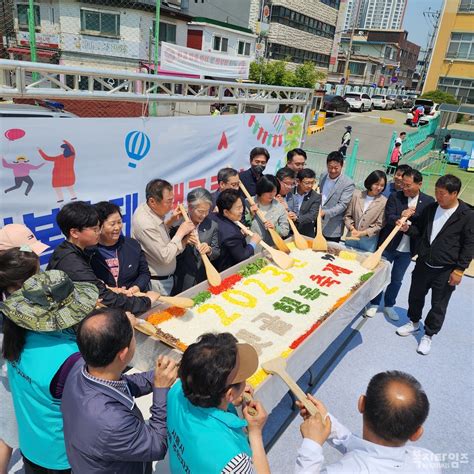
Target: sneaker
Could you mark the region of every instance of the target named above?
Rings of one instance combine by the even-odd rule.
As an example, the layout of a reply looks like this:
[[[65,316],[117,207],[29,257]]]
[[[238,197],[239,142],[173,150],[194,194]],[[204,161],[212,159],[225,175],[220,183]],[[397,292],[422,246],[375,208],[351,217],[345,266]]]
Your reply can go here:
[[[378,310],[378,306],[376,305],[371,305],[365,309],[365,317],[370,318],[374,317],[376,314]]]
[[[430,351],[431,347],[432,340],[430,336],[424,335],[421,339],[417,349],[417,352],[423,355],[428,355]]]
[[[414,323],[410,321],[396,330],[396,333],[400,336],[407,336],[416,332],[420,330],[420,324],[418,323]]]
[[[394,321],[398,321],[399,319],[399,317],[397,313],[394,309],[393,307],[385,307],[384,309],[384,313],[386,314],[388,318]]]

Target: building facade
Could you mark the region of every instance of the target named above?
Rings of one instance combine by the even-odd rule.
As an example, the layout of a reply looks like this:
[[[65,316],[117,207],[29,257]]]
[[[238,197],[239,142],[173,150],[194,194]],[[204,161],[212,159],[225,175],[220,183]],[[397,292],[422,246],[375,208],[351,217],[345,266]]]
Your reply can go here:
[[[423,89],[423,93],[438,89],[451,93],[462,103],[474,104],[474,2],[467,0],[445,0],[444,6],[432,55]]]
[[[348,0],[344,23],[344,30],[352,29],[352,27],[366,29],[401,29],[407,4],[407,0]],[[357,12],[359,13],[356,19]]]

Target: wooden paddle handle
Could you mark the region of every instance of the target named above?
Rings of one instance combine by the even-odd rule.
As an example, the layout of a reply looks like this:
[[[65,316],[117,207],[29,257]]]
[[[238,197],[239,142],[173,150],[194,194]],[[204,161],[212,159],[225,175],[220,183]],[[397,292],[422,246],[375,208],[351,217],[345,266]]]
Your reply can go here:
[[[179,208],[185,221],[190,221],[190,219],[188,214],[186,210],[182,204],[179,204]],[[197,227],[194,231],[194,233],[198,243],[199,246],[200,242],[200,241],[198,232]],[[203,261],[205,256],[207,259],[207,255],[203,254],[200,254],[203,258]],[[211,262],[208,259],[209,263]]]
[[[295,224],[292,219],[288,216],[288,221],[291,228],[291,229],[295,235],[300,232],[297,229]],[[287,213],[288,215],[288,212]]]
[[[254,236],[254,232],[249,229],[239,221],[235,221],[236,224],[250,237]],[[264,243],[263,238],[259,243],[262,247],[270,251],[273,251],[276,250],[271,247],[265,242]]]
[[[308,399],[306,395],[293,379],[289,376],[287,372],[280,370],[278,374],[288,386],[295,396],[304,406],[311,415],[314,415],[319,412],[315,405],[310,401]]]
[[[248,201],[251,206],[256,205],[256,204],[253,198],[245,187],[242,182],[239,182],[239,186],[242,191],[246,197]],[[267,222],[267,220],[263,212],[259,209],[256,212],[257,216],[261,219],[263,223]]]
[[[378,250],[379,253],[381,254],[390,243],[398,232],[402,226],[408,219],[408,217],[402,217],[400,220],[400,224],[395,226],[394,228],[384,241],[380,246]]]

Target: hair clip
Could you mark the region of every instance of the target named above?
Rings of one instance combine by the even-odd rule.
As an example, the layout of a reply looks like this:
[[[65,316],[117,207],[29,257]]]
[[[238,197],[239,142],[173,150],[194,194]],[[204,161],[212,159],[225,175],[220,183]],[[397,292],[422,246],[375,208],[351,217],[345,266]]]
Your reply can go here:
[[[26,245],[22,245],[19,249],[20,251],[29,252],[33,252],[33,251],[30,246]]]

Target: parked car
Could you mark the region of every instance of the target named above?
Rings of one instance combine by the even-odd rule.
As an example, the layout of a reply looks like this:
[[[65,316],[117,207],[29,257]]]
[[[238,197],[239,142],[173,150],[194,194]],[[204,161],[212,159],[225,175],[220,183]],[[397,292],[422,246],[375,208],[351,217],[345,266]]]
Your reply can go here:
[[[333,112],[340,112],[345,113],[349,112],[351,107],[348,101],[345,100],[342,96],[336,95],[325,95],[323,101],[322,110],[326,111],[327,116],[332,116],[337,115]]]
[[[389,95],[388,98],[388,99],[392,101],[394,110],[395,109],[399,109],[403,108],[403,101],[400,97],[400,96],[393,95]]]
[[[72,118],[77,116],[68,112],[67,112],[46,107],[34,105],[19,104],[4,102],[0,102],[0,117],[17,118],[41,118],[45,117],[56,118]]]
[[[406,120],[406,125],[412,125],[413,114],[416,109],[423,106],[424,111],[422,115],[419,120],[419,124],[420,126],[428,124],[430,121],[439,116],[439,105],[433,101],[428,99],[416,99],[414,104],[411,110],[407,113]]]
[[[403,108],[411,108],[413,107],[414,99],[407,95],[399,95],[398,97],[403,103]]]
[[[368,110],[373,110],[373,105],[372,100],[367,93],[363,93],[353,92],[349,92],[345,94],[344,99],[349,103],[351,110],[357,110],[361,112]]]
[[[394,104],[389,98],[387,95],[378,94],[374,94],[372,97],[373,104],[374,108],[382,109],[383,110],[387,110],[392,109]]]

